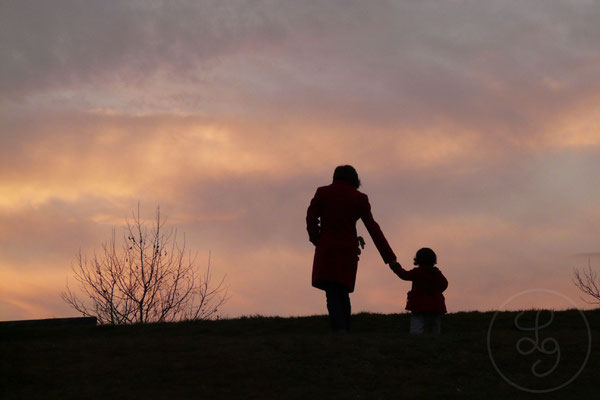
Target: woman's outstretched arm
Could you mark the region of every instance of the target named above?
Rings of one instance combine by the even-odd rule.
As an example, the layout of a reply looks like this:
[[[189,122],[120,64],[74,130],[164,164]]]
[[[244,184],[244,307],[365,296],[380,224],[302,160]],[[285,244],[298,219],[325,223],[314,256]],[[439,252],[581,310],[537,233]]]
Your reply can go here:
[[[379,225],[374,219],[371,211],[371,207],[367,197],[365,194],[362,206],[361,218],[366,228],[374,242],[384,262],[387,264],[394,262],[397,258],[387,241]]]

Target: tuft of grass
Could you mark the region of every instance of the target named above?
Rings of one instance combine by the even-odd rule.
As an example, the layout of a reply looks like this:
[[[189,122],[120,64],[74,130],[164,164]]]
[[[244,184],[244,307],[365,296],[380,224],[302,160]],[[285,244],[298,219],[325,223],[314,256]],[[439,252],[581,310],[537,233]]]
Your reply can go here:
[[[123,398],[170,399],[435,399],[482,399],[532,398],[536,396],[512,386],[499,374],[490,358],[490,354],[507,379],[534,389],[544,389],[558,384],[576,372],[587,353],[587,331],[578,310],[555,312],[553,324],[540,330],[538,344],[551,337],[561,346],[561,360],[555,374],[540,379],[531,374],[531,366],[539,359],[541,368],[551,368],[554,357],[541,354],[520,355],[515,346],[522,337],[534,338],[533,332],[519,330],[514,323],[517,312],[504,312],[496,314],[492,331],[487,335],[494,312],[464,312],[443,316],[441,336],[412,336],[408,334],[410,314],[358,314],[353,316],[353,331],[346,335],[331,334],[327,316],[294,317],[290,318],[253,316],[235,319],[124,326],[13,328],[0,328],[0,399],[119,399]],[[597,363],[600,353],[596,344],[600,319],[600,309],[584,312],[591,329],[592,345],[589,360],[576,379],[563,388],[544,394],[544,398],[571,398],[587,396],[595,391],[600,369]],[[533,309],[522,315],[521,323],[531,327],[535,322]]]

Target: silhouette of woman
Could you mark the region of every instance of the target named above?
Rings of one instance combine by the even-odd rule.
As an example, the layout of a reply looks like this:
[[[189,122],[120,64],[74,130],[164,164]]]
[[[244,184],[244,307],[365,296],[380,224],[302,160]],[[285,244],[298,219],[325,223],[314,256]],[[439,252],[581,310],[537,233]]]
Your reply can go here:
[[[334,332],[347,332],[350,328],[351,305],[349,294],[354,291],[357,271],[359,250],[356,223],[358,219],[362,220],[383,259],[386,264],[394,263],[396,258],[378,224],[373,218],[369,201],[367,195],[357,190],[360,186],[360,181],[356,171],[351,165],[342,165],[335,168],[332,184],[318,188],[308,208],[306,220],[309,239],[316,247],[314,256],[311,285],[326,292],[327,307]]]

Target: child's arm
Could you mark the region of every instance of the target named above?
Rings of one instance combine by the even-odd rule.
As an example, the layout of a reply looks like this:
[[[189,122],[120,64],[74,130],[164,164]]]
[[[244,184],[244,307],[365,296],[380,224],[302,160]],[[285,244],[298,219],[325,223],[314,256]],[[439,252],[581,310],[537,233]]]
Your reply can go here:
[[[447,280],[443,274],[441,274],[441,278],[440,285],[441,292],[443,292],[447,289],[448,285],[448,281]]]
[[[438,278],[437,285],[440,292],[444,292],[447,288],[448,286],[448,282],[447,280],[441,271],[437,268],[436,268],[439,274],[438,273]]]
[[[397,262],[394,262],[389,264],[389,265],[391,269],[400,279],[408,281],[412,281],[414,278],[414,274],[412,270],[410,271],[404,270],[401,265],[401,264]]]

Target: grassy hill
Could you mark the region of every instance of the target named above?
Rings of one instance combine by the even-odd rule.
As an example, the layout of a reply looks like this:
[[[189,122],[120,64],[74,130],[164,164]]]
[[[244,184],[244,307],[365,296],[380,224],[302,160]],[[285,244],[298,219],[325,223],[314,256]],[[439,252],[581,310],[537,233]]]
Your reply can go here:
[[[442,323],[443,335],[415,337],[407,334],[410,315],[357,314],[353,320],[353,332],[347,335],[330,334],[327,318],[323,316],[292,318],[253,317],[230,320],[123,326],[19,328],[0,328],[0,399],[50,399],[54,398],[103,399],[430,399],[589,398],[598,386],[600,352],[597,345],[600,310],[586,311],[592,335],[591,353],[584,368],[578,373],[588,354],[588,333],[579,311],[571,310],[554,313],[551,325],[539,330],[537,345],[549,355],[537,351],[526,354],[533,346],[536,332],[519,330],[515,325],[516,312],[503,312],[496,316],[488,341],[488,332],[494,313],[469,312],[445,315]],[[577,376],[572,382],[560,389],[541,395],[525,392],[509,384],[497,371],[496,367],[509,380],[518,385],[539,390],[551,389]],[[518,319],[518,325],[527,328],[534,327],[536,312],[532,309]],[[539,315],[539,326],[550,320],[549,311]],[[557,366],[550,375],[536,377],[531,368],[539,360],[535,371],[539,376]],[[561,348],[557,364],[557,358],[556,345]]]

